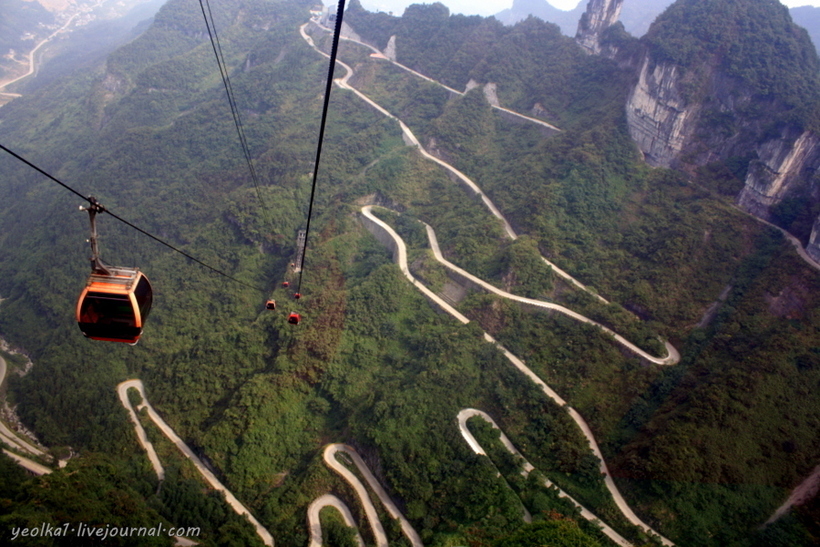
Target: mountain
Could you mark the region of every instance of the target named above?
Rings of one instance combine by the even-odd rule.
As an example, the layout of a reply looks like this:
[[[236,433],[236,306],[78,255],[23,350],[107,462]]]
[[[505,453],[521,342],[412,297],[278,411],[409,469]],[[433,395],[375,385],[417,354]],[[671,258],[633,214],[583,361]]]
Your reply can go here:
[[[495,18],[508,26],[523,20],[532,15],[545,21],[557,24],[565,35],[574,36],[577,30],[578,23],[587,6],[587,1],[581,1],[574,9],[566,11],[554,7],[546,0],[514,0],[512,7],[495,14]],[[631,0],[623,3],[620,20],[627,32],[633,36],[640,37],[645,34],[656,17],[672,4],[673,0],[654,1],[650,0]],[[820,8],[809,6],[803,6],[788,9],[795,23],[807,29],[816,49],[820,43]]]
[[[568,36],[574,36],[577,30],[578,22],[588,6],[586,1],[581,2],[572,10],[566,11],[555,8],[546,0],[514,0],[512,7],[502,11],[495,15],[497,19],[505,24],[510,25],[522,20],[531,15],[539,18],[545,21],[557,24],[561,29],[562,33]],[[634,0],[624,3],[620,17],[621,21],[628,32],[634,36],[643,36],[652,22],[673,0],[666,0],[656,1],[650,0]]]
[[[27,2],[23,0],[4,0],[0,5],[0,51],[3,55],[0,61],[0,77],[7,78],[18,71],[16,66],[22,59],[17,57],[33,47],[36,42],[38,28],[55,25],[55,16],[49,11],[37,2]]]
[[[497,13],[494,17],[506,25],[513,25],[531,15],[539,18],[545,21],[557,24],[565,35],[574,35],[579,19],[585,8],[582,2],[575,9],[567,11],[556,8],[546,0],[514,0],[512,7]]]
[[[13,83],[24,78],[26,86],[44,83],[46,78],[30,78],[25,76],[30,73],[39,74],[45,64],[53,60],[51,67],[57,72],[74,70],[95,56],[106,55],[117,46],[136,37],[140,33],[131,34],[132,30],[142,21],[149,19],[160,7],[162,0],[132,0],[111,4],[92,1],[68,2],[42,2],[19,0],[3,0],[0,6],[0,90],[11,92],[18,91],[21,84]],[[0,99],[5,100],[10,96],[0,93]],[[32,52],[36,52],[33,64]]]
[[[627,101],[626,110],[630,133],[650,164],[675,167],[688,171],[721,162],[742,164],[743,185],[737,196],[738,204],[747,211],[777,223],[808,244],[816,214],[812,174],[820,163],[817,135],[820,100],[820,61],[806,31],[794,24],[786,8],[776,3],[759,1],[712,2],[705,0],[680,0],[660,15],[636,49],[625,47],[621,53],[609,52],[623,63],[633,63],[638,80]]]
[[[509,545],[562,539],[587,546],[614,541],[555,488],[564,490],[632,545],[658,545],[646,525],[679,545],[808,545],[818,542],[816,497],[767,527],[762,526],[820,461],[816,439],[820,402],[820,278],[779,231],[736,208],[733,201],[763,155],[757,150],[783,127],[812,132],[810,101],[816,57],[785,14],[762,0],[675,3],[642,40],[628,35],[620,24],[594,30],[601,54],[591,55],[554,25],[532,17],[511,26],[490,18],[451,15],[442,4],[413,5],[400,17],[366,11],[354,0],[345,14],[346,36],[340,47],[336,77],[349,76],[333,88],[315,195],[312,177],[328,60],[310,45],[329,51],[329,33],[311,21],[310,1],[231,0],[211,6],[234,99],[232,110],[197,1],[170,0],[136,37],[103,57],[85,59],[87,69],[19,85],[23,93],[0,109],[0,142],[79,191],[74,195],[6,153],[0,159],[0,335],[34,362],[3,349],[11,371],[2,392],[14,413],[42,441],[51,475],[29,478],[0,455],[0,535],[34,523],[198,527],[202,544],[260,545],[261,539],[157,427],[147,408],[135,412],[166,471],[160,480],[116,391],[122,381],[140,378],[146,391],[124,397],[135,407],[146,401],[282,546],[306,545],[308,507],[330,492],[347,503],[366,542],[376,543],[355,490],[327,463],[328,445],[358,453],[425,545]],[[137,347],[86,341],[75,325],[74,306],[88,275],[88,218],[76,207],[92,194],[113,213],[214,268],[218,274],[105,214],[97,217],[104,260],[140,268],[154,285],[154,308]],[[636,90],[656,69],[678,75],[660,90],[646,86],[648,102],[668,91],[698,127],[664,167],[633,137]],[[494,428],[476,414],[459,427],[464,410],[489,414],[534,469],[527,477]],[[321,511],[322,526],[337,545],[356,541],[333,511]],[[291,266],[313,205],[302,276]],[[381,515],[389,543],[404,543],[401,523]],[[406,270],[393,262],[398,243],[371,213],[406,242]],[[623,513],[608,485],[615,484],[636,517]],[[701,162],[699,140],[715,146],[715,157]],[[738,134],[723,143],[715,119]],[[236,133],[246,135],[253,176]],[[299,326],[287,322],[291,310],[303,315]],[[48,459],[71,457],[63,470]],[[770,49],[800,53],[780,59]]]
[[[795,23],[807,30],[816,48],[820,47],[820,8],[811,6],[802,6],[800,7],[790,8],[790,14]]]

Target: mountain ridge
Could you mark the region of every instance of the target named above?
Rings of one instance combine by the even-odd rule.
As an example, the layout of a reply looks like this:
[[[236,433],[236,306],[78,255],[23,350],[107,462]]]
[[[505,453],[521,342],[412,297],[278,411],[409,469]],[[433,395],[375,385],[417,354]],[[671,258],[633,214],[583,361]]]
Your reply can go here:
[[[817,279],[775,234],[700,188],[721,181],[725,171],[703,174],[692,185],[678,172],[644,165],[629,135],[623,107],[634,84],[634,73],[608,58],[588,55],[553,26],[532,18],[508,29],[492,19],[452,16],[438,6],[418,6],[400,19],[360,12],[352,3],[349,22],[364,38],[384,48],[394,34],[397,59],[456,89],[495,82],[499,103],[524,113],[536,112],[562,128],[558,134],[496,114],[479,88],[460,96],[370,55],[373,51],[343,43],[339,56],[357,72],[352,84],[402,120],[434,151],[477,180],[523,237],[508,243],[496,218],[402,140],[398,123],[373,110],[347,89],[334,89],[302,299],[297,304],[282,285],[305,213],[326,62],[297,32],[308,19],[308,4],[240,2],[219,6],[219,28],[267,206],[264,211],[245,172],[215,66],[193,2],[168,3],[152,29],[85,75],[45,86],[0,108],[0,137],[130,219],[243,279],[266,286],[277,300],[305,312],[298,330],[286,323],[284,314],[263,312],[261,295],[211,277],[105,219],[104,254],[143,268],[157,286],[157,302],[143,339],[136,348],[98,346],[82,339],[70,317],[75,293],[86,274],[85,221],[54,187],[5,158],[0,159],[0,330],[31,350],[36,364],[28,376],[9,379],[21,416],[55,447],[74,446],[81,455],[65,470],[27,486],[3,515],[22,523],[35,506],[56,515],[60,505],[41,487],[77,472],[88,489],[70,499],[72,509],[118,480],[138,486],[140,516],[150,504],[175,525],[217,511],[201,486],[172,465],[160,493],[113,390],[124,378],[141,377],[156,408],[283,545],[305,545],[304,510],[319,492],[350,492],[320,461],[324,444],[348,440],[364,458],[427,544],[456,545],[500,540],[521,528],[521,502],[537,518],[578,518],[549,491],[522,482],[512,461],[503,483],[492,465],[465,447],[453,423],[460,408],[486,408],[536,466],[639,545],[649,540],[621,520],[601,484],[599,464],[565,411],[509,367],[475,327],[458,325],[432,311],[354,216],[369,195],[405,209],[389,222],[408,241],[409,265],[437,291],[455,282],[431,262],[413,216],[435,226],[447,260],[508,291],[552,300],[648,340],[660,331],[682,348],[682,363],[661,369],[620,352],[603,333],[545,314],[531,314],[486,295],[464,293],[458,309],[511,350],[587,418],[607,461],[616,461],[617,483],[641,516],[676,543],[766,545],[771,533],[809,533],[794,519],[762,532],[757,527],[816,462],[817,395],[808,388],[820,380]],[[619,305],[608,305],[562,282],[537,258],[544,254]],[[254,541],[246,529],[224,519],[204,531],[207,542]],[[604,46],[630,48],[634,43],[618,35]],[[173,461],[173,452],[158,439],[156,448]],[[106,500],[90,507],[108,518]],[[313,33],[315,42],[327,46],[327,35]],[[91,480],[107,468],[107,481]]]

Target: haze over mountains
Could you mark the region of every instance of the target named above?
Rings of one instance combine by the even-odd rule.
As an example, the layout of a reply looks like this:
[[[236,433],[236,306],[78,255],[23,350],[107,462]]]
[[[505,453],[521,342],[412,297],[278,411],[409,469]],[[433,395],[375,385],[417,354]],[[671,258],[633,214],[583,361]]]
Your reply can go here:
[[[578,22],[586,8],[587,2],[582,1],[573,10],[563,10],[556,8],[546,0],[513,0],[513,6],[497,13],[495,17],[506,24],[513,24],[524,19],[531,14],[543,20],[557,24],[565,35],[574,37]],[[629,33],[637,37],[643,36],[656,17],[674,1],[672,0],[631,0],[624,3],[620,18],[621,22]],[[820,8],[811,6],[790,7],[790,12],[795,22],[808,30],[814,44],[820,44]]]
[[[534,17],[508,26],[493,18],[454,16],[442,4],[412,5],[401,17],[369,12],[354,0],[345,15],[351,37],[341,45],[336,77],[350,76],[333,89],[300,300],[292,298],[297,235],[306,226],[327,58],[329,33],[311,18],[312,1],[232,0],[211,4],[259,186],[249,174],[199,5],[194,0],[171,0],[119,44],[101,38],[97,56],[77,58],[78,30],[59,40],[64,52],[8,91],[19,94],[0,108],[0,142],[129,220],[242,282],[215,275],[103,214],[99,218],[105,260],[141,268],[155,285],[155,306],[137,347],[89,342],[76,329],[73,306],[88,274],[87,217],[76,208],[83,201],[4,153],[0,164],[0,336],[34,361],[3,351],[10,372],[1,392],[22,423],[36,434],[47,456],[25,454],[54,471],[32,478],[0,454],[0,532],[5,542],[15,527],[57,524],[199,527],[202,544],[262,545],[261,540],[142,411],[135,413],[165,470],[161,482],[125,409],[145,399],[282,547],[309,544],[308,507],[330,492],[345,502],[367,543],[376,543],[355,489],[333,469],[354,460],[325,461],[328,445],[360,456],[424,545],[505,547],[570,539],[578,546],[612,546],[614,541],[542,479],[564,490],[633,546],[660,545],[621,506],[676,545],[761,547],[818,543],[820,506],[816,493],[763,526],[820,462],[820,279],[815,265],[798,254],[781,229],[820,249],[813,226],[820,213],[817,172],[820,165],[820,61],[805,32],[793,25],[788,11],[770,0],[678,0],[645,32],[628,33],[612,19],[617,9],[588,14],[580,41]],[[321,512],[321,527],[333,545],[355,545],[353,534],[331,508]],[[491,416],[534,469],[526,478],[481,413]],[[381,507],[380,525],[392,545],[411,541]],[[395,264],[393,231],[406,244],[406,273]],[[138,378],[145,394],[130,390],[121,402],[116,386]],[[648,359],[619,341],[611,331],[652,357],[680,352],[680,359]],[[431,231],[445,260],[481,283],[446,265],[433,250]],[[299,327],[286,323],[291,309],[303,314]],[[586,423],[600,450],[595,452],[579,423]],[[153,537],[145,545],[171,545],[168,537]],[[277,299],[278,310],[264,310],[267,298]]]
[[[558,24],[564,34],[568,36],[574,36],[577,29],[578,22],[586,9],[586,2],[580,2],[577,7],[569,11],[561,10],[552,6],[547,0],[514,0],[512,7],[498,13],[494,16],[505,24],[513,24],[531,15],[541,18],[542,20]],[[673,0],[633,0],[624,3],[620,19],[627,31],[634,36],[642,36],[655,18],[670,4]]]
[[[136,37],[141,30],[132,33],[135,26],[151,17],[162,4],[162,0],[135,0],[113,3],[94,0],[83,0],[76,2],[59,2],[15,0],[5,0],[0,11],[0,91],[7,84],[39,68],[46,61],[51,60],[50,75],[35,82],[30,77],[24,85],[41,85],[52,78],[61,74],[60,66],[65,64],[64,59],[70,59],[69,63],[74,71],[81,62],[88,62],[96,56],[104,55],[115,47]],[[31,53],[38,45],[35,62],[32,67]],[[7,98],[0,95],[0,105]]]

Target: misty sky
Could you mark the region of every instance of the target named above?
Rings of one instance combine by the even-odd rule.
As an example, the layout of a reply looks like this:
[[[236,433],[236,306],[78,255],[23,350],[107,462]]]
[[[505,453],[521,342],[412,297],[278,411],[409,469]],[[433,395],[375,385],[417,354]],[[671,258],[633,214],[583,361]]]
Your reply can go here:
[[[450,8],[451,13],[475,14],[485,16],[493,15],[512,6],[512,0],[438,0]],[[365,8],[372,11],[378,11],[392,12],[396,15],[401,15],[406,7],[413,3],[433,3],[437,0],[360,0]],[[551,4],[559,9],[570,10],[577,6],[580,2],[585,2],[588,0],[546,0]],[[810,5],[820,8],[820,0],[781,0],[782,3],[790,7]],[[336,5],[335,0],[325,0],[326,4]]]

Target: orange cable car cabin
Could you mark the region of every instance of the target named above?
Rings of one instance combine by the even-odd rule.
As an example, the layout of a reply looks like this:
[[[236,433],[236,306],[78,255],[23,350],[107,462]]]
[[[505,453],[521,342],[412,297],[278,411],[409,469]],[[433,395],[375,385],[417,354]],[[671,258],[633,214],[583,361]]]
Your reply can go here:
[[[112,267],[105,265],[100,258],[97,240],[96,215],[106,210],[93,196],[88,196],[89,206],[79,208],[89,213],[91,232],[89,241],[92,250],[91,265],[92,272],[78,300],[76,308],[76,319],[80,329],[86,337],[95,340],[129,343],[134,346],[139,340],[153,303],[153,293],[151,285],[147,278],[138,268]]]
[[[107,267],[108,275],[98,272],[92,273],[78,300],[76,311],[76,319],[81,330],[86,337],[94,340],[120,342],[134,344],[138,342],[152,305],[153,297],[152,288],[146,276],[137,269],[117,267]]]
[[[288,316],[287,322],[291,324],[298,325],[301,320],[301,315],[297,313],[293,312]]]
[[[265,308],[268,310],[275,310],[276,308],[276,304],[275,300],[271,299],[270,299],[266,301]]]

